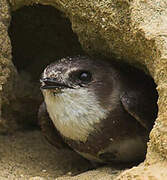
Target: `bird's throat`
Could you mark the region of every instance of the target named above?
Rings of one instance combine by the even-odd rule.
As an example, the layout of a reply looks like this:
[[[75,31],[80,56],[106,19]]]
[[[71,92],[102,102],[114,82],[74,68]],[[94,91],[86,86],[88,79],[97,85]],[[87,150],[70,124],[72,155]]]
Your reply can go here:
[[[94,126],[95,122],[96,124],[100,122],[100,120],[105,119],[107,115],[107,110],[103,109],[98,102],[94,95],[89,92],[88,93],[86,89],[83,89],[75,91],[76,90],[68,90],[68,91],[61,94],[59,94],[55,96],[47,90],[44,94],[45,101],[47,106],[47,110],[55,126],[60,133],[65,137],[74,140],[85,142],[92,131],[95,131]]]

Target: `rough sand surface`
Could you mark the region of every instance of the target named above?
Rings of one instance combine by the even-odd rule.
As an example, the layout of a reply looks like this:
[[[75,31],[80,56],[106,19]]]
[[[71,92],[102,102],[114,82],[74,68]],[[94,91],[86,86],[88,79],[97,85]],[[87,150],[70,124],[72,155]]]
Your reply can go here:
[[[95,170],[91,170],[86,172],[85,171],[91,167],[89,163],[74,152],[65,150],[61,151],[57,150],[47,142],[39,131],[36,130],[34,131],[18,132],[13,135],[0,135],[0,180],[7,180],[5,179],[14,180],[43,180],[62,179],[60,180],[67,179],[77,179],[75,180],[82,179],[98,179],[103,180],[112,179],[116,176],[118,171],[108,167],[99,168]]]

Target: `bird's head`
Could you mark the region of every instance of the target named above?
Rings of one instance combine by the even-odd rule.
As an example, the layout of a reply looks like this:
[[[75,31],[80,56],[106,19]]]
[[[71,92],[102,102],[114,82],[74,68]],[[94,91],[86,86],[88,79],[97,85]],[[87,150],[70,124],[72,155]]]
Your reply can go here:
[[[44,71],[40,80],[41,84],[41,89],[50,91],[50,90],[56,94],[62,93],[67,89],[72,90],[76,89],[89,87],[95,80],[94,77],[94,73],[90,61],[86,61],[86,57],[79,57],[71,58],[67,57],[69,58],[64,58],[59,61],[55,63],[53,63],[46,67]]]
[[[90,58],[83,56],[79,56],[75,57],[71,57],[73,58],[68,57],[62,59],[57,62],[53,63],[46,67],[42,75],[40,80],[41,84],[41,90],[44,92],[48,92],[53,93],[54,96],[60,95],[60,94],[68,92],[74,93],[76,94],[82,90],[96,94],[98,96],[105,96],[104,94],[108,93],[110,91],[111,93],[111,86],[112,82],[110,76],[111,75],[112,76],[111,72],[111,67],[109,67],[108,63],[97,60],[91,60]],[[108,97],[109,94],[105,95]]]

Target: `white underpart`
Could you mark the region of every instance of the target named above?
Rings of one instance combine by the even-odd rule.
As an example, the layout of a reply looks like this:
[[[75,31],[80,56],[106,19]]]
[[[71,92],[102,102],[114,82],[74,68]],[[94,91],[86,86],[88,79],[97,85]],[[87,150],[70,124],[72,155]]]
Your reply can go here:
[[[53,92],[52,92],[48,90],[43,90],[43,93],[45,101],[47,106],[47,110],[54,124],[61,134],[66,137],[75,140],[77,140],[85,142],[90,133],[95,130],[94,125],[95,123],[99,123],[101,119],[105,119],[107,117],[107,113],[108,111],[102,108],[96,98],[95,94],[94,94],[83,88],[81,89],[82,88],[78,89],[65,89],[63,93],[59,93],[54,96]]]

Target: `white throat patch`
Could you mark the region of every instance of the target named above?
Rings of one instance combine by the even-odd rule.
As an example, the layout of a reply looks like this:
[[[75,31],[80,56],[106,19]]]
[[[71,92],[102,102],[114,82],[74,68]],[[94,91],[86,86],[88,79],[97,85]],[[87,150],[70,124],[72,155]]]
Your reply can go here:
[[[53,92],[52,92],[48,90],[43,90],[43,93],[48,112],[54,124],[61,134],[65,137],[75,140],[77,140],[85,142],[90,133],[95,130],[94,125],[95,123],[99,123],[101,119],[103,119],[107,117],[107,113],[108,111],[102,108],[99,103],[94,94],[90,92],[86,89],[66,89],[62,91],[64,92],[63,93],[57,94],[54,96]]]

